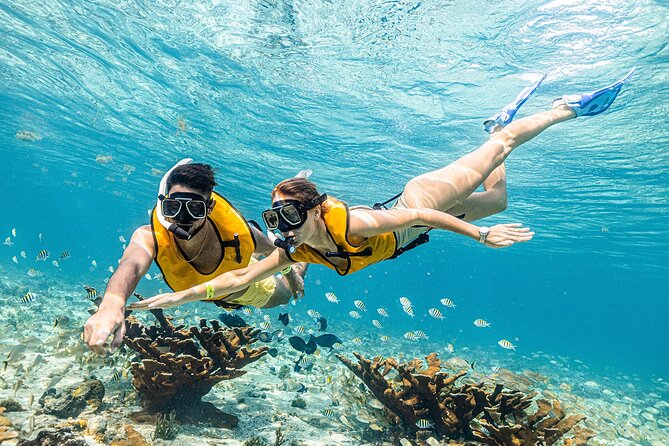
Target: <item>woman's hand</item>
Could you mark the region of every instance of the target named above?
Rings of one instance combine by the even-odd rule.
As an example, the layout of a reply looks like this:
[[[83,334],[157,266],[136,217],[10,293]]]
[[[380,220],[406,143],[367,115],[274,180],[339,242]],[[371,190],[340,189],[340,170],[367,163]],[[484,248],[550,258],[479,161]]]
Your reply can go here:
[[[160,294],[150,298],[137,302],[132,303],[127,308],[131,310],[146,310],[170,308],[199,300],[197,296],[190,290],[186,290],[180,292]]]
[[[485,245],[492,248],[502,248],[510,246],[517,242],[525,242],[531,240],[535,232],[530,232],[530,228],[523,227],[521,223],[514,223],[512,224],[501,224],[492,226],[486,240]]]

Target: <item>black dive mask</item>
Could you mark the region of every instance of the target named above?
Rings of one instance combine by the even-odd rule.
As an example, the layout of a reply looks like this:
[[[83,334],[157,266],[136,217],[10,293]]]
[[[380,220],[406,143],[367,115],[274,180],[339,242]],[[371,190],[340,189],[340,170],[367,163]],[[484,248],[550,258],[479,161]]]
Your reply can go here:
[[[208,208],[211,203],[212,199],[206,199],[198,194],[187,192],[175,192],[166,197],[163,196],[159,197],[161,201],[161,210],[164,217],[172,218],[176,224],[190,226],[196,221],[206,218]]]
[[[316,206],[321,204],[327,200],[327,195],[324,194],[308,203],[303,205],[299,200],[290,199],[274,202],[272,208],[264,211],[262,217],[268,229],[273,230],[277,229],[282,232],[287,232],[301,227],[306,221],[308,211]]]

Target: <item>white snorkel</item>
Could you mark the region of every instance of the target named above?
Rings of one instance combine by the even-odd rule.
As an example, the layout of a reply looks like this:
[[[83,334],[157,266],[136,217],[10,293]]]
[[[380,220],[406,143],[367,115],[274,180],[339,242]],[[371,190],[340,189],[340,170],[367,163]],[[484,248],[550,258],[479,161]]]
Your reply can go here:
[[[168,222],[163,214],[161,201],[168,195],[168,189],[167,182],[170,175],[174,169],[180,166],[192,163],[192,158],[187,158],[179,161],[171,168],[167,171],[161,180],[159,188],[156,209],[156,214],[159,221],[163,227],[180,239],[188,240],[192,237],[187,231],[177,226],[177,224]]]

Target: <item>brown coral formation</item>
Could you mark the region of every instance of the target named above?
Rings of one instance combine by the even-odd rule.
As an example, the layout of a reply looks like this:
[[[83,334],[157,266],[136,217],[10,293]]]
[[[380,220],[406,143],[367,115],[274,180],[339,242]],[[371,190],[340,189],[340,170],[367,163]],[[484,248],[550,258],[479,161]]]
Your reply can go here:
[[[435,352],[426,357],[427,367],[423,368],[423,360],[416,359],[400,364],[393,358],[376,357],[371,361],[356,352],[357,364],[342,355],[336,355],[353,373],[360,378],[374,395],[388,410],[395,423],[417,433],[422,430],[419,425],[429,425],[431,430],[443,437],[477,441],[484,444],[496,446],[533,446],[538,444],[553,445],[574,427],[576,433],[574,437],[563,441],[563,445],[575,446],[584,445],[595,433],[586,429],[575,428],[576,424],[586,418],[581,415],[567,416],[558,401],[537,400],[537,412],[528,415],[527,409],[533,404],[534,392],[527,394],[517,391],[507,391],[500,383],[491,388],[484,383],[457,385],[456,381],[466,375],[466,370],[450,375],[442,371],[441,361]]]
[[[160,326],[144,327],[133,316],[126,319],[126,344],[140,355],[141,361],[132,364],[133,384],[139,395],[146,410],[134,418],[142,421],[147,414],[167,413],[175,409],[179,422],[208,422],[217,427],[230,428],[236,426],[238,420],[235,416],[221,412],[210,403],[202,402],[201,398],[208,393],[216,383],[238,377],[246,373],[240,369],[267,354],[268,347],[247,348],[257,340],[256,335],[261,331],[250,327],[225,329],[215,320],[210,321],[200,320],[199,327],[174,327],[168,319],[155,313]]]

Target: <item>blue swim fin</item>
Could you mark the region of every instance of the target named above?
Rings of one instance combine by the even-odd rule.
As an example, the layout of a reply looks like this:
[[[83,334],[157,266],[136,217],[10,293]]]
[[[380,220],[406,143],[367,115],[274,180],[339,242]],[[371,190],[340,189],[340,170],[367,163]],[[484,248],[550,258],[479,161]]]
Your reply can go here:
[[[490,133],[498,126],[503,127],[511,123],[516,113],[527,100],[539,87],[548,74],[544,74],[542,78],[534,85],[524,88],[511,103],[508,104],[497,113],[484,121],[483,125],[486,132]]]
[[[623,78],[610,85],[590,93],[580,94],[566,95],[553,101],[553,108],[563,105],[569,106],[575,113],[577,117],[582,116],[594,116],[603,112],[609,108],[616,98],[625,83],[634,73],[636,68],[632,68]]]

